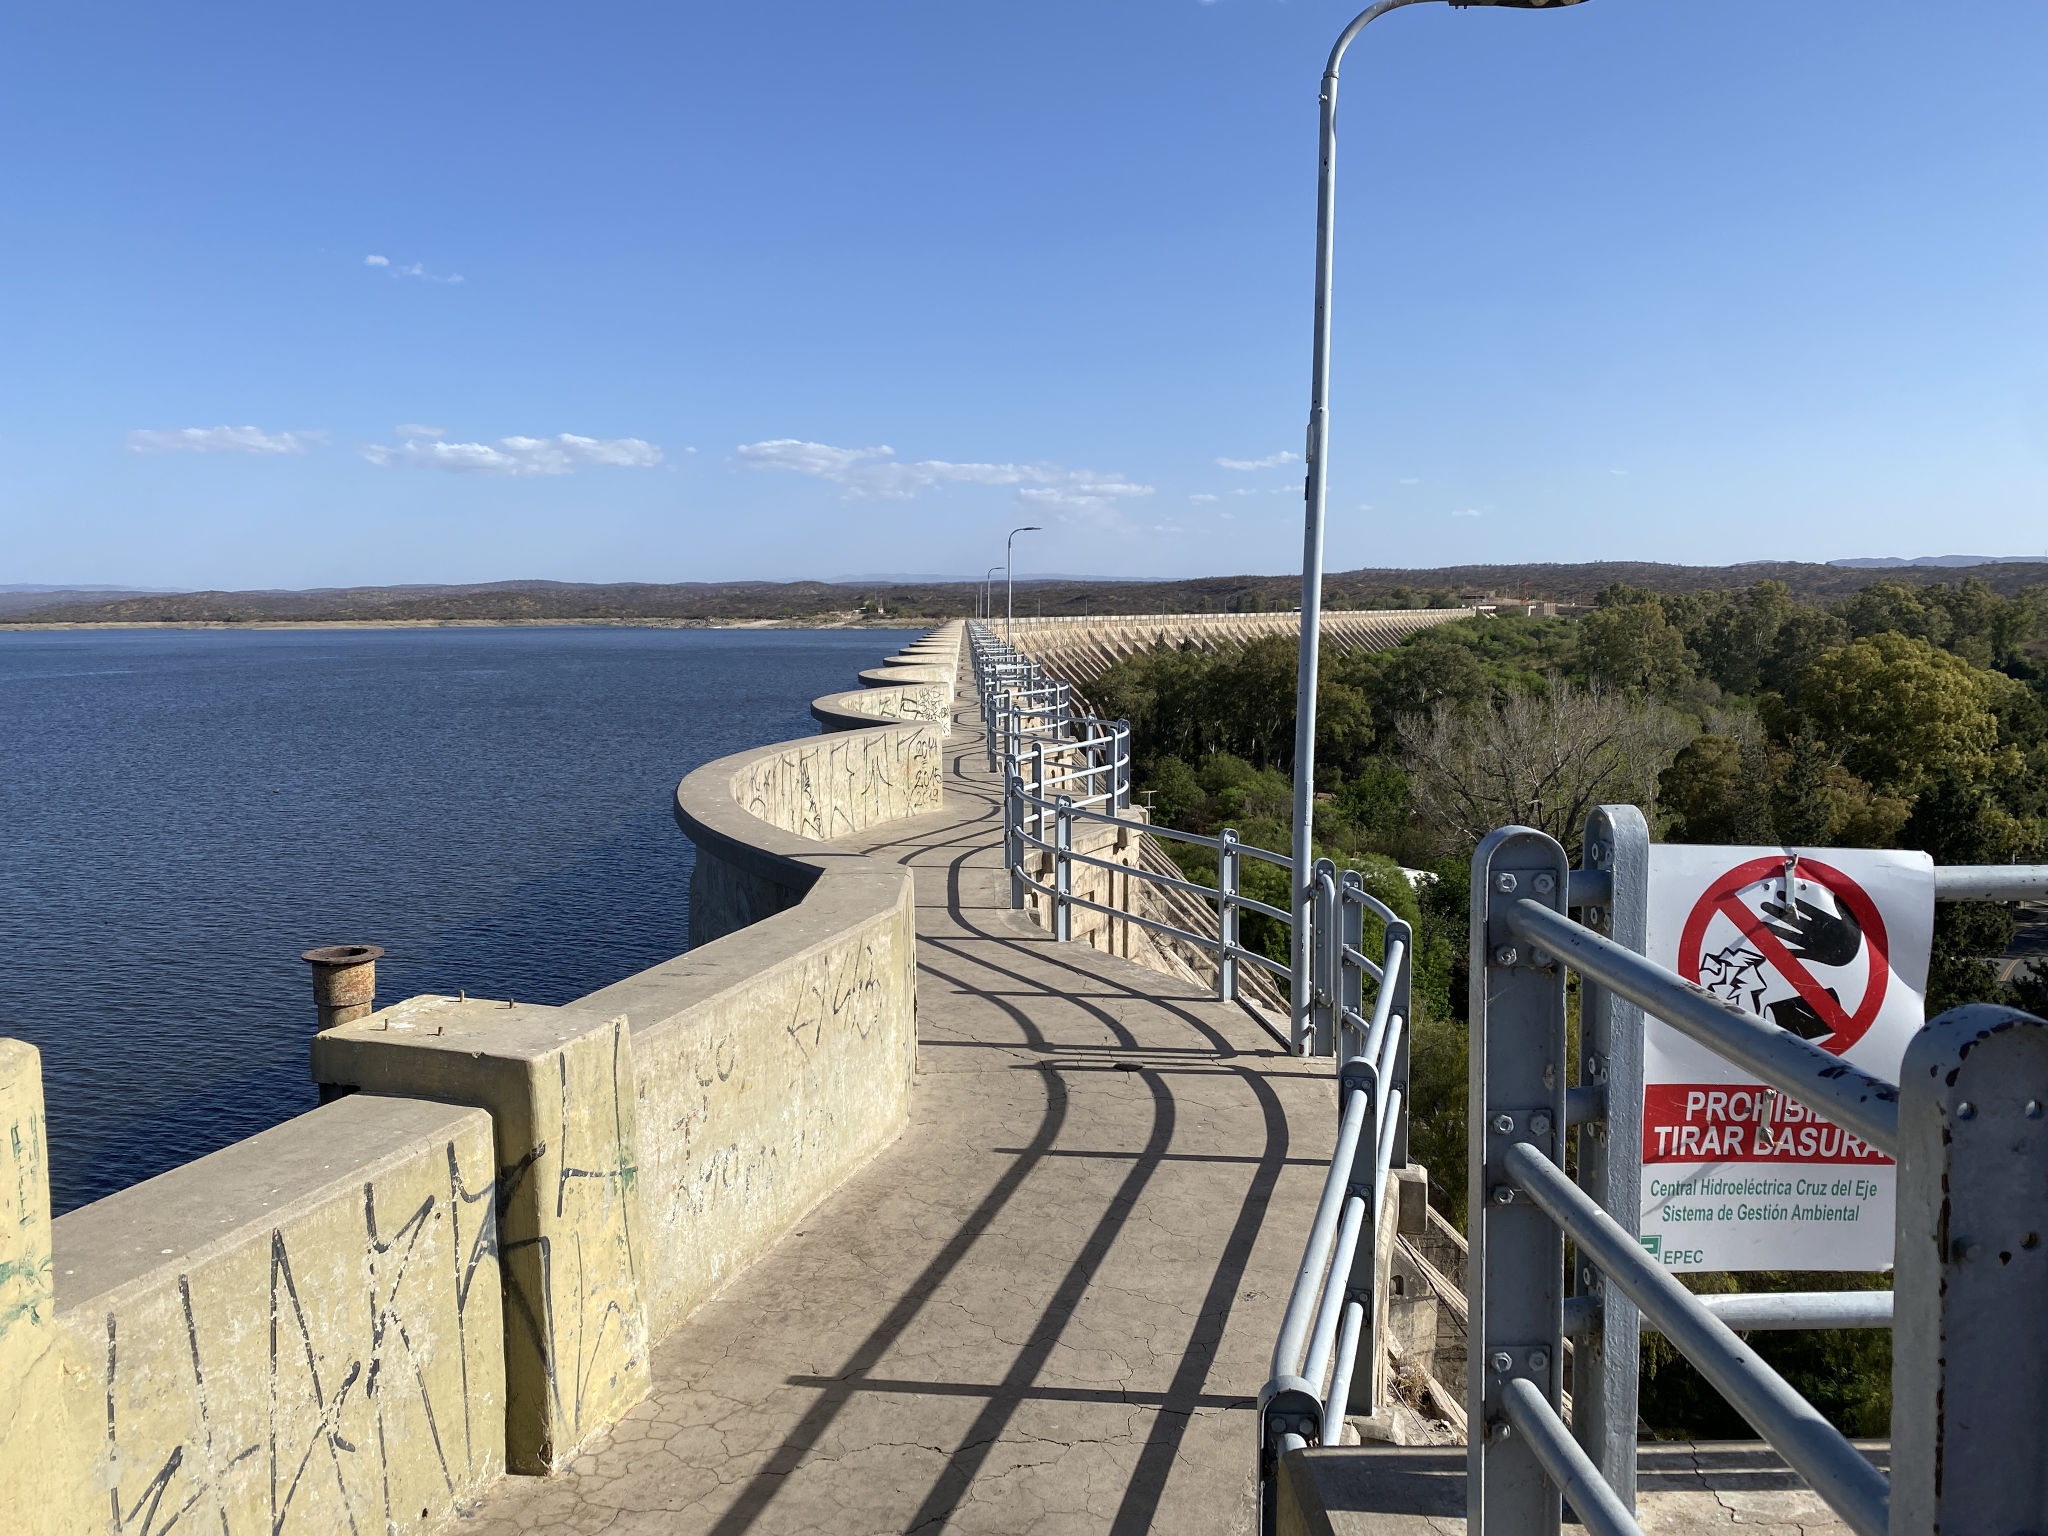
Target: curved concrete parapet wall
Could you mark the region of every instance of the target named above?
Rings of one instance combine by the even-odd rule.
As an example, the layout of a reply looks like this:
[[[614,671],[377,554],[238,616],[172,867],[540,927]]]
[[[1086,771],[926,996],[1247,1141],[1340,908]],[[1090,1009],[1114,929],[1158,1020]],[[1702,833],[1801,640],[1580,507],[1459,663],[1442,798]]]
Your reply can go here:
[[[911,683],[937,683],[951,690],[954,685],[955,674],[951,667],[929,664],[892,666],[863,670],[858,675],[863,686],[868,688],[893,687]]]
[[[810,708],[811,715],[828,733],[868,728],[881,721],[917,721],[935,724],[943,737],[950,734],[952,689],[943,683],[923,683],[892,687],[879,687],[826,696],[813,701]]]
[[[940,738],[931,726],[894,726],[774,745],[709,764],[682,781],[675,816],[698,849],[689,953],[583,1000],[593,1014],[620,1012],[632,1020],[641,1106],[641,1190],[652,1260],[646,1273],[649,1332],[657,1340],[778,1239],[789,1225],[898,1134],[906,1122],[915,1053],[915,912],[912,874],[900,865],[825,848],[819,841],[939,807],[942,779]]]

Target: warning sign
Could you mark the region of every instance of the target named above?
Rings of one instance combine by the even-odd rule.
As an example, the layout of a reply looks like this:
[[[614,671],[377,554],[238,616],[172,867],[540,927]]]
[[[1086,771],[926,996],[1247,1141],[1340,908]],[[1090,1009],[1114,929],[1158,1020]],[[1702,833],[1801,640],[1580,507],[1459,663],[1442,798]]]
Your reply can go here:
[[[1653,844],[1650,853],[1647,955],[1709,991],[1888,1081],[1896,1081],[1907,1041],[1921,1026],[1933,911],[1933,865],[1925,853],[1876,850],[1801,850]],[[1892,1263],[1894,1170],[1888,1158],[1806,1105],[1761,1084],[1655,1019],[1646,1021],[1641,1232],[1645,1246],[1669,1268],[1682,1270],[1883,1269]]]

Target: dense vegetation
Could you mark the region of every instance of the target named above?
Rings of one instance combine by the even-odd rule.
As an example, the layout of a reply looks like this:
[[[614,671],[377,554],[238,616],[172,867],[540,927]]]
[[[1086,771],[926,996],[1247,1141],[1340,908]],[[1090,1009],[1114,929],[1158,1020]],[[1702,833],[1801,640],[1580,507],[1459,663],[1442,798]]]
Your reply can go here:
[[[1544,827],[1573,850],[1587,807],[1608,800],[1642,804],[1658,837],[1697,842],[1927,848],[1940,863],[2048,860],[2048,588],[2000,596],[1978,580],[1920,585],[1885,578],[1823,605],[1768,579],[1734,591],[1659,593],[1613,584],[1581,620],[1490,617],[1424,629],[1393,651],[1328,660],[1318,691],[1316,847],[1364,871],[1374,892],[1418,926],[1411,1141],[1444,1210],[1463,1221],[1467,863],[1478,835],[1510,820]],[[1092,686],[1098,709],[1133,721],[1138,785],[1161,823],[1205,833],[1233,825],[1247,842],[1282,851],[1290,845],[1295,643],[1283,637],[1220,656],[1162,649],[1120,663]],[[1753,1343],[1850,1433],[1885,1434],[1889,1416],[1888,1333],[1759,1335]],[[2037,980],[2000,988],[1993,963],[2014,933],[2008,908],[1979,902],[1938,908],[1928,1010],[1996,998],[2048,1014],[2048,986]],[[1645,1345],[1644,1415],[1662,1431],[1739,1436],[1742,1424],[1683,1362],[1655,1339]],[[1743,1276],[1745,1288],[1881,1284],[1874,1276]],[[1285,877],[1247,866],[1251,894],[1284,906]],[[1247,926],[1247,940],[1283,955],[1279,925]]]

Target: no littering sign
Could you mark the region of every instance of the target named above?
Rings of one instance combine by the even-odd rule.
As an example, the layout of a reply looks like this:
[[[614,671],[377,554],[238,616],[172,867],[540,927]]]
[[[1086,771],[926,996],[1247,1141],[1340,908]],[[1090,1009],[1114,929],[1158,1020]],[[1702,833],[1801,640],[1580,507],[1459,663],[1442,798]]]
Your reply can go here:
[[[1895,1083],[1907,1041],[1921,1027],[1934,898],[1932,861],[1924,852],[1738,848],[1659,844],[1649,850],[1648,956],[1725,1000]],[[1645,1024],[1644,1160],[1640,1230],[1645,1246],[1672,1270],[1884,1269],[1892,1262],[1895,1171],[1889,1159],[1807,1106],[1757,1081],[1653,1018]]]

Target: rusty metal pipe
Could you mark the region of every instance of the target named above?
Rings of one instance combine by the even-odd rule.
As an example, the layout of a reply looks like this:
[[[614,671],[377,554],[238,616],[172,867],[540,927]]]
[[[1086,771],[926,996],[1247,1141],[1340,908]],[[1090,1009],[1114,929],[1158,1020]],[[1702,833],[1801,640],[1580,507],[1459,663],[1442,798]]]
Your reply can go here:
[[[375,963],[385,952],[375,945],[335,945],[308,950],[300,957],[312,967],[312,984],[318,1015],[318,1028],[322,1032],[367,1016],[373,1009],[375,990]]]

